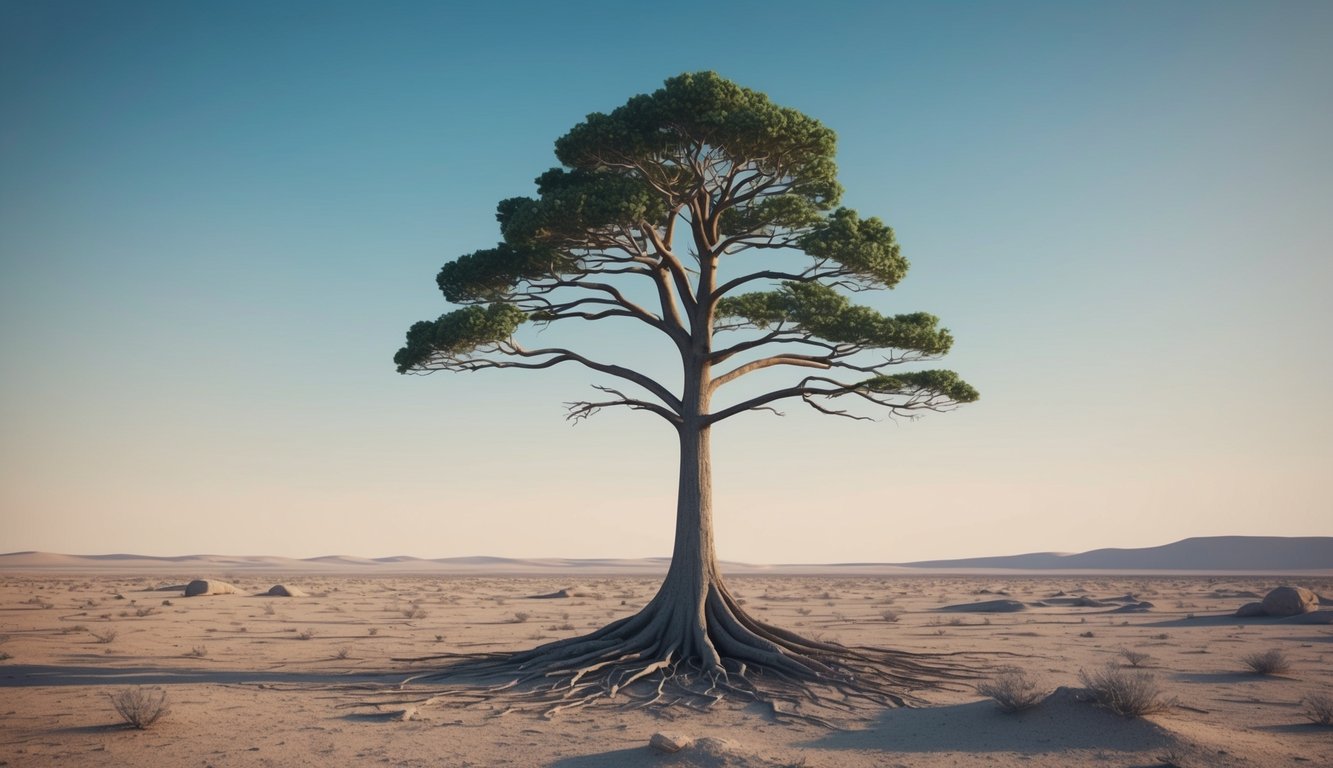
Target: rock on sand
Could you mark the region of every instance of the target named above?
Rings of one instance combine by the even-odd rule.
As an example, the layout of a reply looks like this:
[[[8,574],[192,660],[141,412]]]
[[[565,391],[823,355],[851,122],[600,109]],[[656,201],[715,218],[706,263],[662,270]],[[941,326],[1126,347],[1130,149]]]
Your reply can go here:
[[[309,594],[298,588],[279,584],[269,589],[265,594],[268,596],[283,597],[307,597]]]
[[[196,579],[189,582],[184,589],[184,597],[231,594],[240,594],[241,590],[229,583],[217,580]]]
[[[1319,605],[1319,598],[1311,590],[1301,587],[1280,586],[1269,592],[1263,599],[1261,605],[1266,615],[1278,617],[1293,616],[1316,611]]]

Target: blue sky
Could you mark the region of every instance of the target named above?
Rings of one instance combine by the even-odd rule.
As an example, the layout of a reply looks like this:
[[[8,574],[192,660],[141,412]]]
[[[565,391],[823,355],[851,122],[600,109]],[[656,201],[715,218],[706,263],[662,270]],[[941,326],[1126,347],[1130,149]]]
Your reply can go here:
[[[0,550],[390,555],[650,556],[670,551],[674,437],[648,416],[609,412],[576,427],[564,423],[562,402],[583,397],[593,379],[581,370],[399,377],[390,362],[408,324],[448,310],[432,280],[443,261],[495,243],[494,203],[532,191],[532,179],[554,163],[552,142],[591,111],[607,111],[679,72],[710,69],[818,118],[837,132],[845,204],[891,223],[914,267],[896,291],[866,299],[884,311],[933,311],[958,339],[946,363],[983,391],[979,404],[917,421],[862,425],[803,412],[730,420],[714,435],[718,538],[723,558],[756,561],[884,561],[1162,543],[1194,534],[1330,535],[1333,408],[1320,396],[1333,376],[1333,222],[1333,6],[1323,2],[1030,3],[674,3],[669,10],[616,3],[0,2],[0,418]],[[620,328],[588,328],[587,348],[634,355]]]

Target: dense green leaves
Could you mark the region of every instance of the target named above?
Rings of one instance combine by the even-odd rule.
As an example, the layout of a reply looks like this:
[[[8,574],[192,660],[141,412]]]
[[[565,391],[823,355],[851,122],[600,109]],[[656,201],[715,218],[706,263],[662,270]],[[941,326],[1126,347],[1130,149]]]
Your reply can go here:
[[[956,403],[970,403],[979,400],[979,392],[961,379],[955,372],[947,370],[928,370],[890,375],[879,375],[860,383],[858,389],[878,394],[939,396]]]
[[[892,288],[906,275],[909,265],[901,254],[892,229],[876,218],[859,219],[857,212],[841,207],[818,227],[800,239],[800,247],[812,257],[833,260],[855,274],[869,279],[881,287]]]
[[[718,317],[740,319],[757,328],[763,329],[782,324],[828,342],[858,345],[870,348],[892,348],[934,355],[945,354],[953,342],[947,330],[938,328],[938,318],[927,313],[915,313],[885,316],[867,307],[856,305],[832,288],[818,283],[785,282],[780,290],[769,292],[755,292],[722,299],[718,304]]]
[[[509,304],[497,303],[485,307],[473,305],[442,315],[435,321],[423,321],[413,324],[406,335],[406,343],[393,358],[399,372],[404,373],[419,367],[438,354],[449,356],[465,355],[484,345],[508,339],[527,317],[522,311]]]
[[[557,158],[568,167],[585,169],[630,168],[682,196],[691,192],[699,181],[697,170],[688,163],[704,146],[721,150],[733,166],[751,166],[770,176],[791,179],[791,190],[826,209],[836,204],[842,190],[837,183],[834,157],[836,138],[834,132],[799,111],[774,105],[766,95],[737,85],[711,72],[681,74],[666,81],[663,88],[650,95],[639,95],[609,114],[593,113],[556,143]]]
[[[727,208],[722,215],[720,230],[725,235],[755,234],[765,236],[776,236],[785,231],[799,231],[823,222],[820,207],[801,196],[792,194],[779,194],[760,198],[753,203]]]
[[[528,245],[516,246],[501,242],[496,248],[483,250],[462,256],[444,265],[437,276],[437,284],[447,300],[458,303],[502,300],[519,281],[559,273],[566,270],[573,262],[570,257],[554,249]]]

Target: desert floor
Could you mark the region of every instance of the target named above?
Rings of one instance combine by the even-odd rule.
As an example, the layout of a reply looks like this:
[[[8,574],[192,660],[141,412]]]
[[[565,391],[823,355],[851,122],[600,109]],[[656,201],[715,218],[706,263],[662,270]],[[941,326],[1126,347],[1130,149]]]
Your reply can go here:
[[[1303,699],[1333,692],[1333,627],[1228,616],[1240,605],[1284,582],[1333,595],[1333,578],[1255,577],[1052,576],[734,577],[728,583],[760,619],[825,639],[926,652],[978,652],[974,661],[991,670],[1013,665],[1039,678],[1045,689],[1080,686],[1078,672],[1114,665],[1134,675],[1122,650],[1150,654],[1141,666],[1178,706],[1141,719],[1123,719],[1063,691],[1027,713],[1005,714],[969,687],[923,693],[927,707],[867,712],[846,731],[775,720],[754,705],[723,703],[709,712],[625,710],[612,702],[544,718],[541,711],[514,709],[504,696],[465,706],[444,700],[407,712],[395,685],[429,663],[391,660],[446,652],[517,649],[590,630],[634,610],[652,596],[658,580],[639,576],[590,578],[575,586],[565,577],[470,577],[277,574],[65,575],[0,573],[0,766],[281,766],[314,765],[466,766],[1238,766],[1333,765],[1333,730],[1307,721]],[[1155,606],[1147,613],[1110,613],[1111,608],[1058,605],[1014,613],[938,612],[941,606],[1001,598],[1033,603],[1060,593],[1106,599],[1130,594]],[[138,686],[166,691],[171,711],[146,731],[124,726],[108,695]],[[228,579],[248,594],[190,598],[158,589],[201,577]],[[646,746],[657,731],[719,739],[667,756]],[[1278,649],[1292,664],[1286,675],[1249,673],[1243,656]],[[310,592],[306,598],[251,597],[279,582]],[[526,599],[573,585],[580,597]]]

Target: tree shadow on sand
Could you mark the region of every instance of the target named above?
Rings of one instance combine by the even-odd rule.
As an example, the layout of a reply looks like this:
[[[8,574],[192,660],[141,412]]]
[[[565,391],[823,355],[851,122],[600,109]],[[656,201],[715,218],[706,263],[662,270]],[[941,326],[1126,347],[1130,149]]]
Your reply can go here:
[[[1060,688],[1034,709],[1014,714],[1004,714],[990,700],[951,706],[885,710],[869,728],[853,731],[833,732],[804,746],[820,749],[848,749],[899,752],[1006,752],[1034,754],[1084,749],[1098,749],[1133,752],[1158,750],[1172,746],[1178,741],[1162,727],[1148,720],[1123,718],[1079,700],[1070,689]]]
[[[304,686],[335,685],[395,685],[401,681],[403,673],[361,674],[343,674],[323,672],[259,671],[228,671],[212,669],[185,669],[156,666],[123,667],[50,665],[6,665],[0,672],[0,688],[62,686],[204,684],[252,684],[257,683]]]

